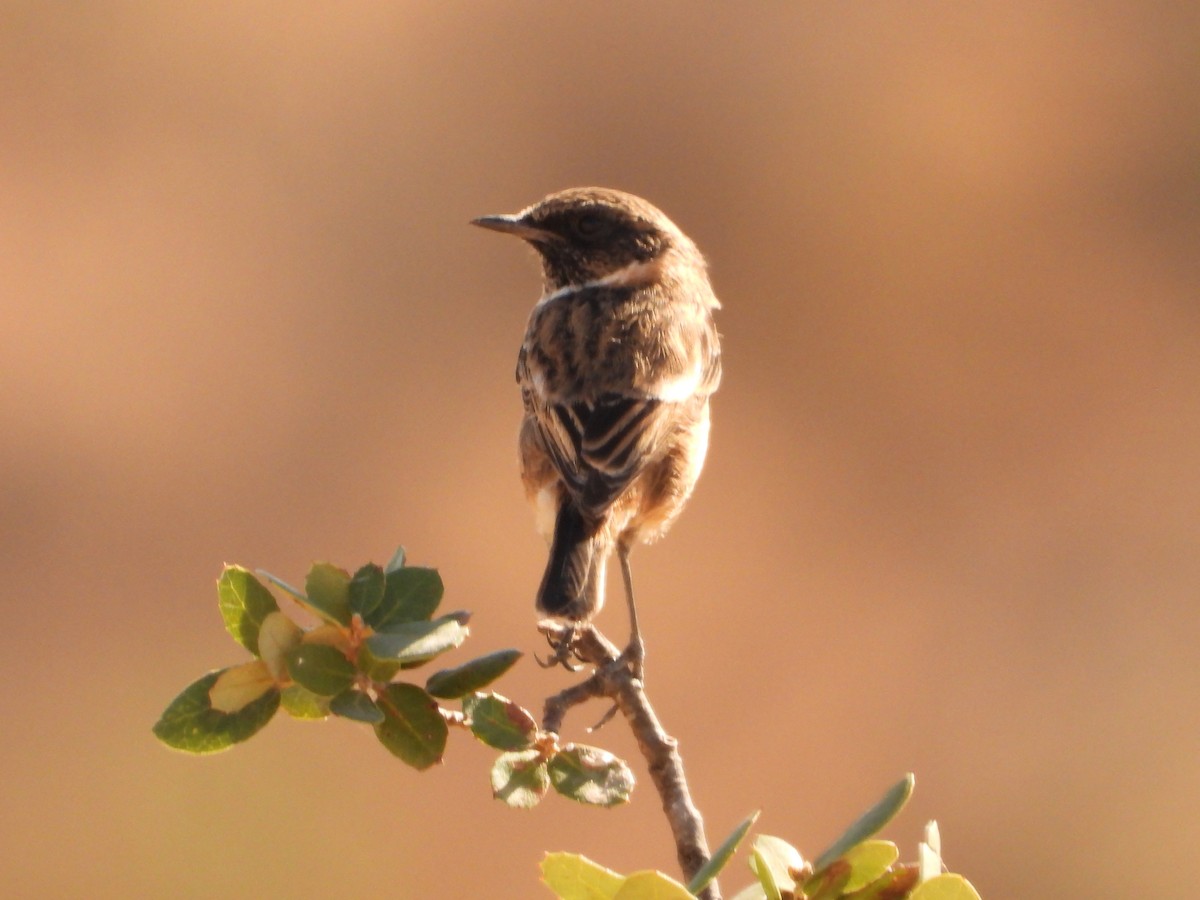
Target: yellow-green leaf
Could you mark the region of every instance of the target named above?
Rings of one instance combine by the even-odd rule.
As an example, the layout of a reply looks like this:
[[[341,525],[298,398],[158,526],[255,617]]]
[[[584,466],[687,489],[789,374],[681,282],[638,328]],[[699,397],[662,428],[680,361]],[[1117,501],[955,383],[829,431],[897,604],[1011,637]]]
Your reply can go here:
[[[268,615],[262,622],[258,636],[258,648],[260,657],[275,680],[282,681],[287,675],[285,657],[286,652],[300,643],[304,632],[291,618],[281,611],[277,610]]]
[[[281,692],[281,706],[292,717],[301,720],[315,721],[326,719],[330,715],[329,704],[330,698],[318,695],[298,684],[292,683],[283,688]]]
[[[909,896],[909,900],[981,900],[980,895],[968,881],[960,875],[954,874],[943,874],[920,884]]]
[[[890,841],[876,840],[868,840],[859,844],[846,853],[842,858],[851,866],[851,877],[842,890],[846,893],[851,893],[875,881],[897,860],[899,853],[897,846]]]
[[[694,900],[693,896],[683,885],[661,872],[648,870],[633,873],[628,876],[614,896],[613,900]]]
[[[210,706],[215,711],[229,714],[238,712],[261,697],[277,686],[266,665],[259,659],[252,662],[226,669],[221,673],[209,691]]]
[[[769,900],[780,900],[783,891],[794,891],[797,885],[791,872],[800,870],[804,865],[803,857],[791,844],[775,836],[760,834],[755,839],[752,849],[750,867],[757,877],[766,895]]]
[[[574,853],[556,852],[547,853],[541,864],[542,880],[561,900],[612,900],[624,882],[623,877],[583,856]]]

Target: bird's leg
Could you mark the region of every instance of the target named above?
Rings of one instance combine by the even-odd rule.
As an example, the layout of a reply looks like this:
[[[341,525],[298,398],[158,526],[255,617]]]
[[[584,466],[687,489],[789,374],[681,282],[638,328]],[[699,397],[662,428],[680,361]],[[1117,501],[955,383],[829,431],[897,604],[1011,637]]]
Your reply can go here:
[[[631,673],[639,681],[643,681],[644,669],[645,647],[641,636],[634,595],[629,559],[630,547],[623,542],[618,542],[617,552],[621,567],[630,620],[631,632],[629,642],[620,658],[629,665]]]

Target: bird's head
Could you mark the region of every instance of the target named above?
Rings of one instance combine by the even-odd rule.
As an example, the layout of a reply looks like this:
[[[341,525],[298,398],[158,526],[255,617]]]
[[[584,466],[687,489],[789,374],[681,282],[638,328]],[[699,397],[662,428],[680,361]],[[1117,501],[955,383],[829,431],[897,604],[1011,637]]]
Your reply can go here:
[[[610,189],[589,187],[570,189],[555,193],[516,214],[486,216],[472,220],[475,225],[520,237],[530,243],[540,254],[548,290],[554,290],[596,281],[637,266],[651,266],[671,262],[703,269],[703,260],[695,246],[666,215],[646,201],[630,194]]]

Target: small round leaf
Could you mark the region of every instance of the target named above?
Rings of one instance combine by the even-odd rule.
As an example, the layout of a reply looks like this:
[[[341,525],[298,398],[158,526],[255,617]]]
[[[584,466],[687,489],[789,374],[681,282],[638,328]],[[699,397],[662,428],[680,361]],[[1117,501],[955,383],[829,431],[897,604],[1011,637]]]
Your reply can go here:
[[[491,769],[490,778],[494,796],[512,808],[531,808],[537,804],[549,789],[550,782],[547,767],[537,748],[501,754]]]
[[[634,775],[625,762],[607,751],[586,745],[568,744],[552,757],[548,765],[552,785],[561,794],[584,804],[609,807],[628,801],[634,785]]]
[[[490,694],[476,694],[463,699],[463,710],[473,734],[486,745],[501,750],[520,750],[530,747],[538,731],[538,724],[531,714],[513,701],[494,693]]]

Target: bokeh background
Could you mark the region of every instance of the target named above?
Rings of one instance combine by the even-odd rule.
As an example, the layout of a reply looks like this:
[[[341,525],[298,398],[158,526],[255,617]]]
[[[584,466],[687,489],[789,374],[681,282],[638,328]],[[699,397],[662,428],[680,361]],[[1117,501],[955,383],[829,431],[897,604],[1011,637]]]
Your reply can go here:
[[[913,804],[890,831],[910,859],[927,818],[940,820],[947,859],[989,898],[1184,895],[1179,866],[1200,844],[1200,474],[1200,6],[1183,3],[1003,3],[983,4],[5,3],[0,14],[0,579],[3,586],[0,878],[13,897],[546,897],[535,868],[544,849],[579,850],[621,871],[675,865],[666,827],[630,738],[613,724],[597,740],[633,760],[643,786],[629,807],[595,812],[553,797],[531,814],[506,810],[488,796],[489,751],[455,734],[444,766],[419,776],[391,759],[360,726],[279,721],[235,752],[200,760],[166,751],[149,728],[178,690],[208,669],[244,659],[219,624],[213,582],[225,560],[299,579],[315,557],[353,566],[405,544],[412,561],[442,568],[450,605],[476,611],[469,651],[540,647],[530,602],[544,557],[516,478],[514,355],[540,280],[530,251],[465,223],[475,215],[516,210],[555,189],[592,182],[641,193],[666,210],[706,250],[719,296],[726,363],[708,468],[690,508],[667,541],[634,556],[649,647],[649,686],[667,728],[679,738],[712,841],[760,806],[761,827],[815,854],[905,770],[919,777]],[[525,660],[503,688],[533,708],[569,680]],[[626,626],[619,602],[600,621],[618,638]],[[749,879],[740,859],[724,882],[729,892]],[[600,707],[569,719],[578,740]]]

